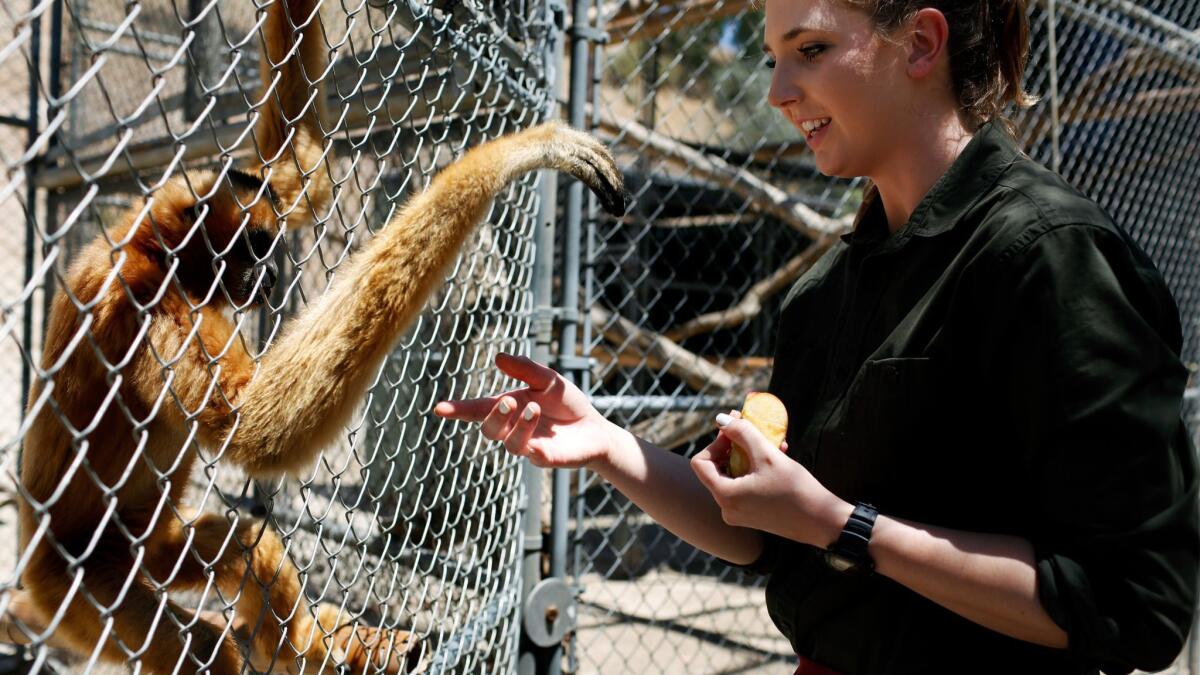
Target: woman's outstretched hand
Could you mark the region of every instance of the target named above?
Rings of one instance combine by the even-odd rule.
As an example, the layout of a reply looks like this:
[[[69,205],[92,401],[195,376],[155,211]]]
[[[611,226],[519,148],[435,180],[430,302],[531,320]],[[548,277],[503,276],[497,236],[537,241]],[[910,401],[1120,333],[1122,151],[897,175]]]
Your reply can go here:
[[[496,358],[496,365],[502,372],[525,383],[527,387],[484,398],[439,402],[433,411],[441,417],[482,423],[482,433],[486,438],[503,442],[508,452],[516,456],[527,457],[538,467],[573,468],[593,465],[608,458],[612,443],[611,425],[589,402],[584,393],[553,370],[524,357],[501,353]]]

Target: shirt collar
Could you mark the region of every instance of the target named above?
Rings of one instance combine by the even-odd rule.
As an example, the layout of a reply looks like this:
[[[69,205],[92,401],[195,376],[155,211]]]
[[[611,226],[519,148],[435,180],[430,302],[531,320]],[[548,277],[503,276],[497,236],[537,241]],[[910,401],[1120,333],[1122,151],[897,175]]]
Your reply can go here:
[[[979,199],[989,190],[1004,171],[1023,154],[1015,142],[1000,123],[990,121],[981,127],[948,170],[944,173],[916,207],[907,223],[895,233],[895,238],[905,239],[911,236],[933,236],[951,230]],[[890,237],[882,204],[873,185],[868,185],[852,231],[842,236],[843,241],[851,245],[874,244]]]

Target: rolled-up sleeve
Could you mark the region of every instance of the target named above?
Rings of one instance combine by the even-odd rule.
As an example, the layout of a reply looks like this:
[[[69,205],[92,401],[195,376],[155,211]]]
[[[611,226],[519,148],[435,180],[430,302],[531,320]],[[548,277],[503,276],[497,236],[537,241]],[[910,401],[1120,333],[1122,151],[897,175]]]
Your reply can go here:
[[[1148,260],[1115,231],[1092,225],[1067,225],[1047,229],[1012,249],[1005,270],[1011,273],[1005,320],[1000,392],[1017,440],[1019,488],[1027,493],[1036,560],[1039,598],[1047,612],[1069,635],[1069,649],[1081,659],[1111,673],[1163,669],[1173,662],[1187,638],[1196,601],[1200,537],[1198,529],[1196,459],[1180,410],[1188,374],[1179,357],[1181,342],[1178,312],[1163,281]]]

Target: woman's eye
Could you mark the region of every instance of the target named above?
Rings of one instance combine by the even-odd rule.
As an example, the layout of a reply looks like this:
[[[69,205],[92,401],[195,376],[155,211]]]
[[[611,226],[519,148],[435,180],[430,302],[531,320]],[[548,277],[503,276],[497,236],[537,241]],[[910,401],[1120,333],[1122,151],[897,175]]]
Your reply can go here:
[[[798,50],[804,58],[809,61],[814,61],[826,48],[826,46],[821,44],[806,45]]]

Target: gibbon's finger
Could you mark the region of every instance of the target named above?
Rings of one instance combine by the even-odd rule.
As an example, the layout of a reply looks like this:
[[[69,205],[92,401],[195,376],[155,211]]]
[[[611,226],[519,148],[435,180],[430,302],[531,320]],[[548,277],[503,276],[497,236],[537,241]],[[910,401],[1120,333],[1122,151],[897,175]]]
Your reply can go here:
[[[484,420],[481,430],[485,437],[492,440],[502,440],[507,437],[515,420],[515,414],[518,408],[517,401],[511,396],[505,395],[500,398],[496,405]]]
[[[498,401],[498,397],[483,397],[485,398],[440,401],[434,408],[434,414],[444,418],[473,422],[482,422],[496,405]]]
[[[506,374],[524,382],[532,389],[538,391],[543,391],[549,388],[559,375],[553,370],[526,357],[503,353],[498,353],[495,362],[498,368]]]
[[[528,454],[528,445],[540,420],[540,408],[536,402],[529,402],[521,412],[512,429],[504,441],[507,451],[514,455],[521,456]]]

